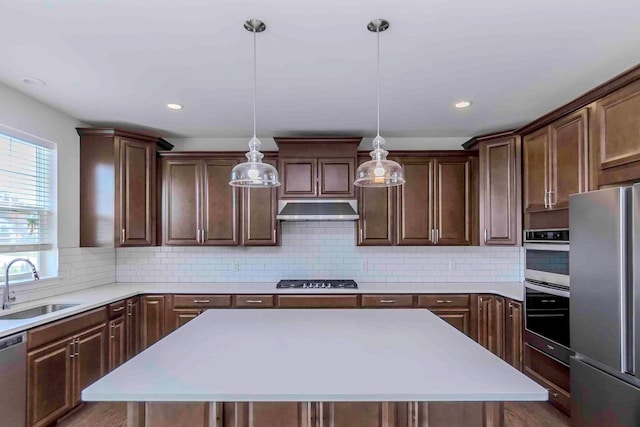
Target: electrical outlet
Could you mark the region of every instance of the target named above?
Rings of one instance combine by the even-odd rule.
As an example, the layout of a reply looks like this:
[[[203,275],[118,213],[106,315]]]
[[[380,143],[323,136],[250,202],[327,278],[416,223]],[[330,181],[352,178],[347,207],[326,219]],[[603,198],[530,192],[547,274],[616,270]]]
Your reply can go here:
[[[234,272],[239,272],[240,270],[240,265],[238,261],[234,261],[232,265],[234,266],[232,267]]]

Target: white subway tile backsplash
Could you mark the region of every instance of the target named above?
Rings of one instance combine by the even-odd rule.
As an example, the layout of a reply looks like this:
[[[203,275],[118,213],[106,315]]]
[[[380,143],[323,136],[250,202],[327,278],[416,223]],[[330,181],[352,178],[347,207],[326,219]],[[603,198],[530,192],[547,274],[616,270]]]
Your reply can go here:
[[[350,222],[282,222],[282,247],[176,247],[122,248],[116,249],[116,277],[118,282],[241,282],[274,281],[286,278],[352,278],[359,281],[384,282],[455,282],[522,281],[522,249],[514,247],[356,247],[354,240],[354,224]]]

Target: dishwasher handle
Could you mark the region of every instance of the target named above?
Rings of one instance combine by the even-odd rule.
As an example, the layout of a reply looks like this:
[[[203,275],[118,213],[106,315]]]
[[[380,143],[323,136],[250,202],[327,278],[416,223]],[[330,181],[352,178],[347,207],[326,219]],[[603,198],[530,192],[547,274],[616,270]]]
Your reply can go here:
[[[26,343],[26,334],[21,334],[3,338],[0,338],[0,353],[2,351],[24,343]]]

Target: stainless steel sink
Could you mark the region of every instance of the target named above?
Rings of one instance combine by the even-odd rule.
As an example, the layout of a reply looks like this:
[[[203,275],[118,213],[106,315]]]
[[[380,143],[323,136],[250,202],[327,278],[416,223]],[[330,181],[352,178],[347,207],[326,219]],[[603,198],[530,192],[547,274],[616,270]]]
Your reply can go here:
[[[61,310],[79,305],[80,304],[48,304],[46,305],[40,306],[4,315],[0,315],[0,320],[21,319],[26,319],[36,317],[42,315],[52,313]]]

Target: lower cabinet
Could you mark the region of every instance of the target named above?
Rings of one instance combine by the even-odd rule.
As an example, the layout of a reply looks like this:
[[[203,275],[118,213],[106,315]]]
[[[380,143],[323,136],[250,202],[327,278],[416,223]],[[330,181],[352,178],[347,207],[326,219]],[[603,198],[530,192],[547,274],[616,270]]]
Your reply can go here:
[[[223,404],[223,427],[230,427],[312,427],[316,426],[315,404],[310,403],[294,402],[228,402]]]
[[[466,294],[440,294],[436,295],[418,295],[418,306],[422,308],[427,308],[451,325],[466,335],[475,338],[471,326],[471,314],[470,295]]]
[[[109,339],[109,371],[113,370],[125,362],[127,357],[126,344],[125,315],[120,315],[114,319],[110,319],[108,327]]]
[[[499,357],[504,359],[505,353],[504,336],[505,338],[505,298],[500,296],[490,295],[481,295],[477,297],[477,326],[478,324],[477,339],[478,343]]]
[[[27,356],[27,426],[47,426],[81,402],[81,391],[106,374],[108,362],[108,344],[106,310],[103,308],[29,330],[29,350]]]
[[[140,301],[140,297],[134,297],[127,300],[126,303],[127,308],[126,311],[125,325],[126,341],[126,358],[127,360],[138,354],[141,350],[141,342],[140,338],[141,332],[141,324]]]
[[[570,368],[525,343],[524,348],[524,373],[549,391],[549,403],[550,403],[565,413],[570,415],[571,406],[570,383]]]
[[[409,426],[406,423],[403,425],[397,422],[396,403],[392,402],[329,402],[318,404],[319,413],[317,417],[319,421],[318,425],[322,427],[348,427],[357,426],[384,427]]]
[[[173,311],[174,325],[174,329],[177,329],[204,312],[204,309],[174,309]]]
[[[507,302],[507,309],[505,315],[505,354],[504,358],[506,362],[510,364],[515,368],[521,371],[523,370],[523,346],[524,340],[523,336],[524,324],[523,320],[524,318],[523,306],[520,302],[508,299]]]
[[[168,305],[166,300],[168,296],[162,295],[144,295],[140,301],[141,306],[140,335],[140,339],[141,351],[152,345],[161,339],[166,335],[166,327],[167,319],[166,312]]]

